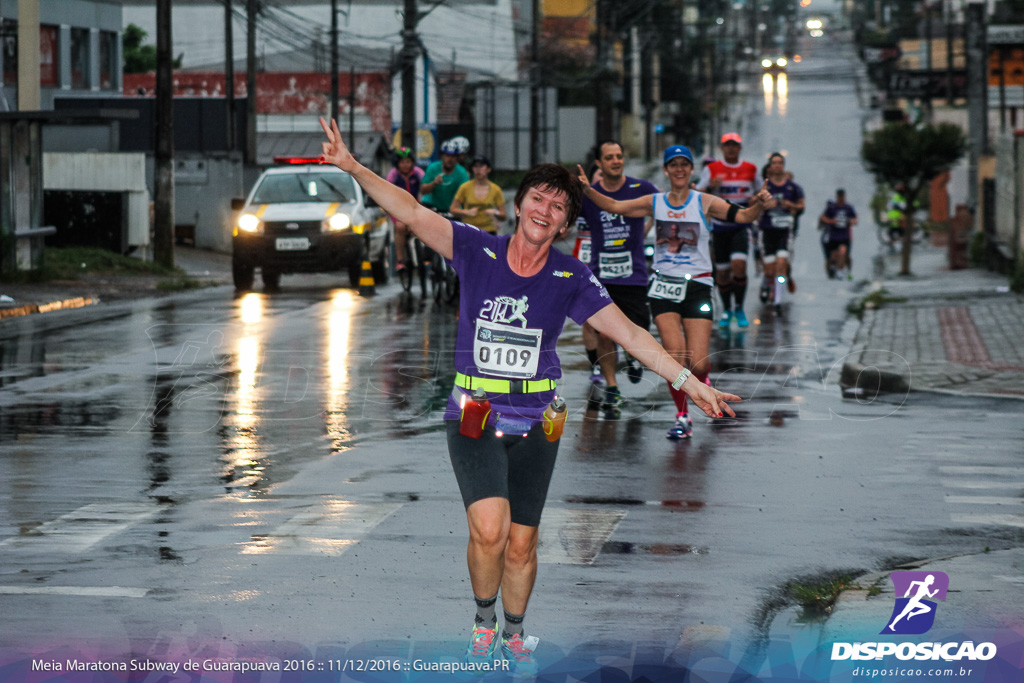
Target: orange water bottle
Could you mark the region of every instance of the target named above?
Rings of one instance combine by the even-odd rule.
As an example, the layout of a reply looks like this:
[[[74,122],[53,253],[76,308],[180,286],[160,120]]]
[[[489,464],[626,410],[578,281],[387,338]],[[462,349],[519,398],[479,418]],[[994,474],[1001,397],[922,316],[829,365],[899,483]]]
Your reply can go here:
[[[460,424],[460,434],[472,438],[480,438],[486,425],[490,410],[490,404],[485,391],[481,388],[477,388],[471,396],[462,395],[462,410]]]
[[[543,415],[543,429],[547,439],[552,442],[557,441],[562,435],[567,414],[566,403],[561,397],[556,396],[546,409]]]

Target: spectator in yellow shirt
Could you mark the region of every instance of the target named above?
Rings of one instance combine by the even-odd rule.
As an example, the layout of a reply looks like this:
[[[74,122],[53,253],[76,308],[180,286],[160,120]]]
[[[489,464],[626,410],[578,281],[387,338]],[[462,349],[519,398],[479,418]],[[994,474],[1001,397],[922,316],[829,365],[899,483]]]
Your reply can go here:
[[[489,180],[491,165],[487,157],[478,156],[473,159],[471,167],[473,178],[459,187],[450,208],[450,212],[459,220],[492,234],[496,234],[499,223],[507,219],[504,196],[499,186]]]

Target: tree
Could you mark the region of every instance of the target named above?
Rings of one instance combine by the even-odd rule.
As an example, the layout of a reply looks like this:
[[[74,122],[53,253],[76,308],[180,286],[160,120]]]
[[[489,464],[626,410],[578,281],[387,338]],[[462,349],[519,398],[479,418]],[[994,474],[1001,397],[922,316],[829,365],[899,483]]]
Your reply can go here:
[[[134,24],[129,24],[124,30],[122,38],[124,69],[124,73],[148,73],[156,70],[156,46],[143,44],[148,35],[145,30]],[[180,68],[182,63],[183,55],[179,55],[173,62],[173,68]]]
[[[918,196],[923,187],[941,173],[947,170],[965,155],[968,145],[966,136],[959,126],[948,123],[942,123],[935,126],[917,126],[906,123],[890,123],[866,136],[861,146],[861,155],[865,168],[877,178],[893,187],[904,186],[910,202]],[[908,206],[903,234],[900,275],[909,275],[913,228],[913,210]]]

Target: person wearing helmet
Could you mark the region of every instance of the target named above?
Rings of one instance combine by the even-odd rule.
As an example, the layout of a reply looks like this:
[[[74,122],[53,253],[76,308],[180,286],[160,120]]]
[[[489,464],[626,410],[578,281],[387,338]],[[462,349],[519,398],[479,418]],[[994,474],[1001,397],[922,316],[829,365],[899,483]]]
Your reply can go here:
[[[459,135],[451,139],[451,141],[455,146],[457,157],[457,163],[467,168],[472,174],[472,164],[467,164],[466,159],[470,150],[471,145],[469,140],[464,136]]]
[[[440,150],[440,160],[433,162],[427,167],[424,178],[425,182],[421,189],[422,193],[422,204],[441,213],[447,213],[459,187],[470,180],[469,174],[464,167],[457,163],[458,145],[451,140],[442,143]]]
[[[414,197],[419,198],[424,173],[422,169],[416,166],[412,150],[402,146],[394,151],[394,166],[388,174],[386,179],[393,184],[404,189]],[[396,270],[400,270],[405,267],[408,256],[406,252],[408,229],[406,224],[392,217],[395,230]]]

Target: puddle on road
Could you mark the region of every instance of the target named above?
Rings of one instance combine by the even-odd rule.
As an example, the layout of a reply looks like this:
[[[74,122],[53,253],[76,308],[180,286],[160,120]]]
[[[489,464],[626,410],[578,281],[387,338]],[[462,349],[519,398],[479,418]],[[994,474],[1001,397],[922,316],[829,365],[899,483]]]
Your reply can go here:
[[[602,547],[601,554],[613,554],[675,556],[694,555],[709,555],[709,548],[682,544],[664,544],[658,543],[650,544],[619,541],[608,541]]]

